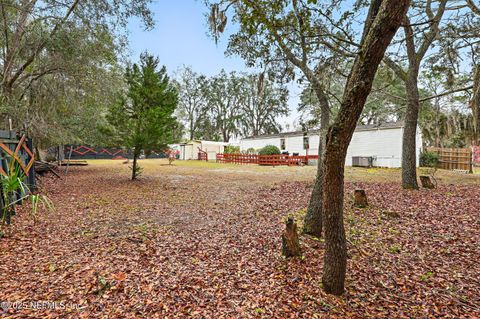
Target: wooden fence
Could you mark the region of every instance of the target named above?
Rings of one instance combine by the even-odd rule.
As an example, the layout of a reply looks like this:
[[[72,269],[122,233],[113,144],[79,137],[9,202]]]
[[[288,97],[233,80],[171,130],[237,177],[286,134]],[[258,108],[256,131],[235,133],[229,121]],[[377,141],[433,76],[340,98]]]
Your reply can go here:
[[[290,165],[288,166],[297,165],[307,165],[309,159],[318,159],[318,155],[299,156],[279,155],[267,155],[245,154],[222,154],[220,153],[216,155],[216,161],[219,163],[247,164],[253,164],[275,166]]]
[[[468,148],[442,148],[430,147],[426,149],[428,152],[432,152],[438,154],[439,158],[439,168],[443,169],[454,170],[456,169],[461,170],[465,170],[471,172],[473,172],[472,149]]]

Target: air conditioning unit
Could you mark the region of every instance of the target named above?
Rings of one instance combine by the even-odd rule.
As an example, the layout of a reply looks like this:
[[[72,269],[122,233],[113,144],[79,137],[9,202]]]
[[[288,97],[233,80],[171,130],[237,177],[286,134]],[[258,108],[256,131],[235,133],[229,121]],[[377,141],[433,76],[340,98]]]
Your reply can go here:
[[[357,167],[373,167],[373,161],[374,161],[373,157],[359,156],[353,156],[352,159],[352,166]]]

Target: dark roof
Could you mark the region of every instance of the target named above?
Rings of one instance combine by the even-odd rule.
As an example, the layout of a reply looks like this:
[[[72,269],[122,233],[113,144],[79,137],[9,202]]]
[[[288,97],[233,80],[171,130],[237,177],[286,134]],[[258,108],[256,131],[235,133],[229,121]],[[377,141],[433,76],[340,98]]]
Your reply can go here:
[[[320,129],[314,129],[306,131],[299,131],[283,132],[276,134],[266,134],[254,136],[246,137],[242,139],[252,139],[271,138],[282,137],[293,136],[297,136],[306,134],[311,135],[319,134]],[[386,123],[371,125],[358,125],[355,130],[356,132],[361,131],[378,130],[385,129],[400,128],[404,127],[404,123],[400,121],[398,122],[394,122]]]

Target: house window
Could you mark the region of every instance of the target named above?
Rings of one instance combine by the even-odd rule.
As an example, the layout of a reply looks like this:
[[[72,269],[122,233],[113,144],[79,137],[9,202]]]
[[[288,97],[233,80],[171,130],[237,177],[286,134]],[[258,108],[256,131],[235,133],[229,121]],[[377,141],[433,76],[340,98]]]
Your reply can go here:
[[[303,149],[309,149],[309,138],[308,136],[304,136],[303,139]]]
[[[280,148],[281,150],[285,150],[286,148],[286,143],[284,138],[280,139]]]

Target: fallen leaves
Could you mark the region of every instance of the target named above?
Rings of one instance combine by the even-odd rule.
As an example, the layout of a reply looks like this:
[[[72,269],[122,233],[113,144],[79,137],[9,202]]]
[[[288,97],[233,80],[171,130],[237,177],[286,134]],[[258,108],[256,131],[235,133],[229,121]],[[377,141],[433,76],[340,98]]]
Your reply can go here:
[[[44,179],[42,187],[55,204],[56,211],[43,213],[45,217],[33,227],[25,212],[19,211],[9,237],[0,239],[0,299],[9,301],[64,300],[82,307],[68,311],[57,309],[37,311],[29,310],[0,312],[0,316],[43,318],[345,318],[474,318],[480,316],[479,250],[480,234],[480,185],[441,185],[437,190],[403,191],[397,183],[359,182],[346,185],[345,222],[349,244],[347,291],[342,297],[327,296],[322,290],[323,239],[301,236],[303,258],[289,259],[282,258],[280,237],[286,216],[291,215],[301,222],[311,190],[311,182],[295,181],[291,174],[281,177],[288,168],[265,174],[243,168],[224,170],[203,167],[201,172],[193,168],[176,166],[162,166],[146,172],[144,178],[136,182],[128,182],[128,172],[120,165],[96,166],[72,169],[67,184],[54,180]],[[354,188],[366,189],[370,207],[362,209],[352,209]],[[272,187],[272,175],[278,180]]]

